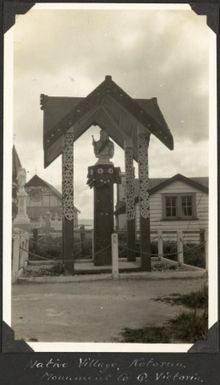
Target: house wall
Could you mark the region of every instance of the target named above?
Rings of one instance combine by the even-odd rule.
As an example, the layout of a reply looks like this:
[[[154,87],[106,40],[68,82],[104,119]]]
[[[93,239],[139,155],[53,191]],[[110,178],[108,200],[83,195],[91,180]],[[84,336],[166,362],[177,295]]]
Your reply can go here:
[[[51,189],[44,187],[40,187],[28,187],[26,190],[28,194],[27,199],[27,213],[32,222],[41,226],[45,225],[45,218],[50,212],[50,225],[54,230],[58,231],[62,231],[62,200],[58,197],[52,193]],[[74,213],[75,214],[74,219],[74,227],[78,227],[78,212],[76,209]],[[38,192],[39,196],[38,200],[32,198],[31,191],[35,191],[34,190]]]
[[[62,204],[61,199],[60,199],[54,195],[53,195],[49,189],[44,188],[40,193],[40,199],[37,201],[31,198],[31,194],[28,194],[27,201],[27,207],[62,207]],[[28,188],[28,193],[31,192],[31,188],[30,191]],[[39,188],[36,189],[39,190]]]
[[[179,181],[175,181],[169,185],[159,191],[155,193],[150,196],[150,216],[151,230],[152,232],[160,230],[163,231],[175,231],[179,230],[186,231],[197,231],[197,232],[201,229],[208,229],[208,194],[205,193],[183,182]],[[197,219],[195,220],[188,219],[184,220],[163,220],[162,215],[162,195],[165,194],[176,194],[191,193],[195,193]],[[184,241],[189,242],[199,242],[199,234],[184,234]],[[126,214],[120,214],[119,217],[119,230],[126,230]],[[136,230],[139,231],[140,229],[140,215],[139,204],[136,204]],[[176,236],[175,234],[163,235],[164,240],[175,240]],[[154,238],[155,234],[151,236]]]

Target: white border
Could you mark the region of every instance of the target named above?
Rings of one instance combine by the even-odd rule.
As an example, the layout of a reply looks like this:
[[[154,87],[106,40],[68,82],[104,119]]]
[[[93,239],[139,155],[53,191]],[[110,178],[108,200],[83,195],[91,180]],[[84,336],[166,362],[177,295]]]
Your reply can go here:
[[[3,195],[3,254],[4,258],[3,265],[3,317],[4,321],[11,325],[11,308],[10,304],[11,294],[11,221],[7,220],[11,217],[11,200],[12,192],[11,179],[12,161],[11,153],[13,142],[12,138],[13,128],[13,27],[5,34],[4,67],[4,159],[4,167],[3,174],[4,178]],[[217,167],[217,122],[216,113],[217,109],[216,90],[217,77],[216,72],[216,36],[210,29],[210,97],[209,110],[210,114],[209,158],[209,176],[210,182],[209,205],[209,255],[213,256],[209,260],[209,327],[213,325],[218,319],[217,288],[217,196],[217,169],[213,167],[214,163]],[[186,352],[193,344],[155,344],[101,343],[27,343],[37,352],[49,351],[52,352],[77,352],[81,351],[88,352]],[[98,9],[128,9],[171,10],[192,10],[188,4],[96,4],[86,3],[82,4],[78,3],[73,4],[63,3],[55,4],[46,3],[44,4],[36,4],[33,9]]]
[[[7,324],[11,325],[11,308],[10,304],[11,294],[11,243],[12,225],[11,221],[12,215],[12,206],[11,202],[12,192],[12,155],[13,137],[12,139],[13,131],[13,65],[14,61],[13,54],[13,27],[5,34],[4,43],[4,107],[3,105],[4,116],[3,127],[4,125],[3,136],[4,151],[3,158],[3,271],[3,319]]]
[[[186,4],[181,4],[177,3],[173,4],[165,4],[161,3],[155,4],[141,4],[129,3],[125,4],[121,3],[116,4],[114,3],[73,3],[75,4],[67,3],[39,3],[34,5],[32,9],[36,9],[40,10],[45,9],[57,10],[80,9],[87,9],[85,10],[91,9],[96,10],[98,9],[109,10],[111,9],[124,10],[126,6],[126,10],[134,10],[138,8],[140,10],[191,10],[190,5]]]
[[[217,227],[218,219],[217,206],[218,208],[217,181],[217,59],[216,54],[217,44],[216,35],[210,28],[209,33],[210,37],[209,54],[209,90],[210,94],[209,99],[209,227],[208,254],[210,257],[208,261],[209,281],[209,329],[218,319],[218,253],[218,234]],[[212,166],[216,164],[216,168]],[[214,299],[214,304],[212,303]]]

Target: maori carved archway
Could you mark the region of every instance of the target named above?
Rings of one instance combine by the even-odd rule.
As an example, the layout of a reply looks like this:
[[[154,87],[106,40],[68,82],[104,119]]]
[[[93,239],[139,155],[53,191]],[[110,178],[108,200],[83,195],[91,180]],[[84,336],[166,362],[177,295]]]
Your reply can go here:
[[[51,97],[41,94],[41,108],[44,113],[44,166],[48,167],[61,153],[63,160],[62,180],[63,202],[63,249],[65,269],[66,273],[72,273],[74,264],[73,247],[73,143],[92,125],[98,125],[107,132],[110,137],[125,151],[126,189],[127,223],[128,235],[128,250],[135,249],[135,224],[134,181],[133,160],[137,161],[139,165],[140,193],[141,231],[141,251],[142,269],[150,271],[150,222],[148,174],[148,150],[150,133],[154,135],[170,149],[173,149],[173,138],[160,110],[156,98],[148,99],[133,99],[127,94],[112,80],[111,76],[106,76],[105,80],[93,91],[86,97],[74,97],[70,98],[62,97]],[[135,256],[131,253],[127,255],[130,260],[134,260]]]

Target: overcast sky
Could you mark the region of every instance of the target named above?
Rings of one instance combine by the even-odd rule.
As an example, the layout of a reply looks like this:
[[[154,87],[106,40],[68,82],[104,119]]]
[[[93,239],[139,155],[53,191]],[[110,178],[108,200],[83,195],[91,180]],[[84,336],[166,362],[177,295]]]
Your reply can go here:
[[[26,14],[17,17],[14,32],[14,141],[23,167],[27,168],[29,180],[35,173],[57,187],[61,185],[61,158],[54,161],[47,169],[43,169],[43,113],[40,109],[40,94],[44,93],[50,96],[85,96],[104,80],[105,75],[112,75],[113,80],[132,97],[143,98],[157,97],[160,108],[174,137],[174,152],[170,150],[152,136],[150,145],[149,158],[150,177],[170,177],[179,172],[187,176],[208,176],[208,86],[209,30],[204,16],[199,16],[190,10],[183,11],[117,10],[85,10],[31,10]],[[92,216],[92,193],[86,184],[87,167],[95,163],[91,141],[92,134],[98,139],[98,128],[90,128],[75,144],[75,203],[81,212],[81,218],[88,218]],[[124,153],[119,147],[115,146],[114,164],[124,170]]]

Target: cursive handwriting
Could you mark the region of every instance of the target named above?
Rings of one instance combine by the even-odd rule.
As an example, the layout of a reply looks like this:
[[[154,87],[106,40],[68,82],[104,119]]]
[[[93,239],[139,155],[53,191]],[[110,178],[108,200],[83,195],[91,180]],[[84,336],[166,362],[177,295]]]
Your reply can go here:
[[[191,373],[187,369],[186,365],[180,362],[161,361],[157,360],[152,357],[148,359],[143,357],[132,360],[122,367],[115,361],[107,361],[88,356],[86,357],[80,357],[76,360],[67,362],[59,358],[51,358],[48,360],[30,360],[26,368],[33,370],[35,369],[39,372],[41,380],[47,383],[84,383],[92,383],[101,384],[112,381],[116,384],[121,385],[131,382],[135,385],[147,385],[151,383],[169,385],[173,382],[175,385],[182,384],[194,384],[200,385],[205,382],[201,376],[197,373]]]
[[[92,381],[99,382],[105,382],[109,380],[112,376],[113,375],[109,374],[102,376],[97,376],[91,377],[93,376],[89,376],[81,375],[83,376],[77,375],[58,375],[53,373],[47,372],[46,372],[42,375],[41,380],[52,381],[52,382],[55,381],[67,382],[71,381],[76,382],[88,382],[88,383]]]
[[[95,368],[101,370],[102,372],[107,370],[110,369],[117,369],[118,366],[116,362],[105,362],[98,360],[100,359],[84,358],[79,358],[78,367],[81,368]]]
[[[129,364],[129,368],[133,367],[134,368],[146,368],[150,367],[159,368],[171,368],[175,367],[182,368],[186,368],[184,367],[186,366],[179,362],[175,363],[176,362],[160,361],[156,361],[156,360],[152,358],[148,360],[147,360],[143,358],[139,358],[134,360]]]
[[[68,367],[68,363],[64,362],[62,362],[59,358],[55,360],[53,358],[49,358],[51,359],[45,363],[45,362],[40,361],[36,360],[34,361],[30,360],[30,361],[27,366],[27,367],[31,369],[36,368],[40,369],[47,368],[56,368],[60,369],[62,368],[66,368]]]

